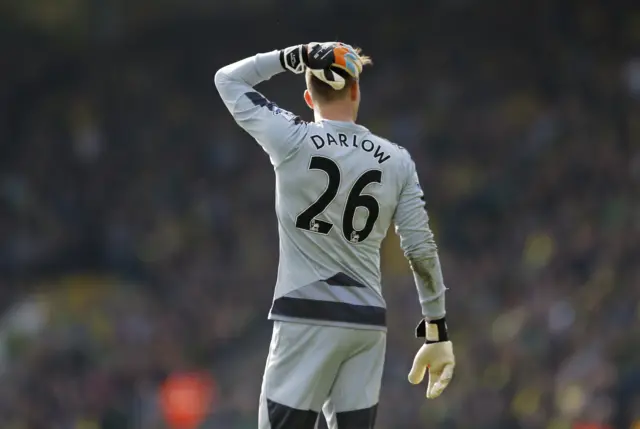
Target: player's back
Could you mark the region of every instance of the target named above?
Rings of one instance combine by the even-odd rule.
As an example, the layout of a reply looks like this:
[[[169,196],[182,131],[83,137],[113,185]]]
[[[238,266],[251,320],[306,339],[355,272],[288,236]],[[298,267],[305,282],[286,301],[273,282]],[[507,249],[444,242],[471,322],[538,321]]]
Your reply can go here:
[[[274,319],[301,319],[314,320],[318,323],[358,325],[384,328],[384,304],[380,283],[380,247],[391,223],[407,173],[405,165],[408,156],[404,150],[386,140],[374,135],[366,128],[352,123],[324,120],[319,122],[306,124],[307,130],[298,149],[276,167],[276,208],[279,224],[280,246],[280,259],[277,285],[271,315]]]
[[[414,164],[407,152],[398,146],[374,135],[366,128],[352,123],[326,120],[308,124],[292,113],[282,110],[252,87],[283,70],[278,51],[257,55],[224,67],[217,72],[214,81],[222,99],[237,123],[253,137],[267,153],[276,172],[276,209],[279,223],[280,255],[277,284],[269,317],[273,320],[290,320],[321,324],[357,326],[372,329],[386,329],[385,306],[380,285],[380,246],[392,221],[396,224],[405,254],[417,261],[431,261],[436,250]],[[433,293],[428,291],[423,293],[427,315]]]
[[[437,397],[448,383],[453,373],[454,359],[446,331],[443,282],[438,255],[415,165],[405,150],[371,134],[366,128],[349,123],[324,120],[308,124],[292,113],[282,110],[255,90],[254,86],[286,70],[300,74],[308,66],[306,102],[317,114],[332,112],[349,119],[359,102],[357,82],[347,83],[338,68],[357,80],[363,64],[371,61],[350,47],[330,42],[325,44],[301,45],[252,56],[226,66],[216,72],[214,81],[222,99],[234,119],[264,149],[276,171],[276,203],[280,240],[280,260],[275,294],[269,317],[275,323],[260,396],[259,428],[284,427],[311,428],[316,426],[320,409],[324,412],[329,427],[374,427],[386,346],[386,333],[347,329],[343,327],[385,330],[386,307],[380,288],[380,246],[393,220],[403,250],[411,265],[424,318],[415,332],[426,340],[415,359],[409,378],[412,383],[420,383],[428,367],[430,376],[427,397]],[[326,110],[319,104],[337,101]],[[310,60],[321,62],[312,68]]]

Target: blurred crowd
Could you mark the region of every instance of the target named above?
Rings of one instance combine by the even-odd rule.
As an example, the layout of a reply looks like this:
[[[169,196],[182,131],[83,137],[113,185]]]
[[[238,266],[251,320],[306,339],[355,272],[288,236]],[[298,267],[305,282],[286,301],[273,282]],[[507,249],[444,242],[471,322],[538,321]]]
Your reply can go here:
[[[0,274],[0,427],[8,429],[164,429],[157,401],[159,384],[172,371],[207,370],[216,379],[216,400],[203,429],[255,429],[258,393],[270,333],[267,318],[278,259],[273,173],[265,152],[233,123],[212,86],[213,72],[227,63],[258,52],[314,40],[338,38],[362,47],[375,64],[363,74],[360,123],[410,150],[419,169],[448,287],[448,318],[458,361],[457,373],[448,391],[438,401],[425,401],[423,388],[408,385],[406,375],[418,343],[412,333],[420,312],[411,276],[392,230],[383,249],[384,288],[389,309],[388,357],[379,414],[378,429],[452,428],[501,429],[640,429],[640,11],[634,1],[568,0],[405,2],[390,10],[385,2],[370,1],[335,15],[339,2],[295,2],[275,0],[265,7],[197,15],[181,14],[128,26],[103,10],[108,4],[90,3],[112,19],[95,33],[66,38],[28,25],[5,25],[0,88]],[[284,75],[260,87],[277,104],[312,120],[302,100],[303,79]]]

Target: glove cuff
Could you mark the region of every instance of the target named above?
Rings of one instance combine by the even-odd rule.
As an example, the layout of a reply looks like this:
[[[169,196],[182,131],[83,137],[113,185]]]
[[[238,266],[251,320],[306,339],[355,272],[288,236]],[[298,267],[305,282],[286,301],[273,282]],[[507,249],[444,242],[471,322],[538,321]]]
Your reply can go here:
[[[303,73],[308,62],[308,53],[305,45],[297,45],[279,51],[279,58],[281,66],[285,69],[297,74]]]
[[[428,344],[449,341],[447,327],[445,318],[429,321],[422,319],[416,328],[416,338],[425,338],[425,343]]]

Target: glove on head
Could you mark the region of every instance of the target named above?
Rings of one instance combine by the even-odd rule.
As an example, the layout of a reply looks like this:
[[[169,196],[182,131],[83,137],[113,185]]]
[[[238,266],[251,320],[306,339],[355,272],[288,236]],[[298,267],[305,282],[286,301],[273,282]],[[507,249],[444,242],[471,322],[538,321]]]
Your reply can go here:
[[[370,63],[370,59],[359,55],[358,51],[349,45],[338,42],[329,42],[321,43],[313,42],[306,45],[298,45],[287,48],[280,51],[280,62],[285,69],[297,74],[303,73],[307,69],[314,76],[334,89],[339,90],[343,89],[348,78],[358,79],[364,65]]]
[[[336,90],[344,89],[346,78],[350,77],[357,80],[363,68],[363,63],[358,53],[352,46],[338,42],[328,42],[324,43],[310,43],[308,46],[308,67],[311,74]]]

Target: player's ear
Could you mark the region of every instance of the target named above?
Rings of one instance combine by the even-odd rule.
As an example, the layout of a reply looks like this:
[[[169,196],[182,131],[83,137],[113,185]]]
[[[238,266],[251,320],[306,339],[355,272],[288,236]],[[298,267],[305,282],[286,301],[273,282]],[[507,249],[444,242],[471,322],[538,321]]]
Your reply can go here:
[[[358,100],[359,90],[359,83],[356,81],[352,86],[351,84],[350,93],[350,97],[351,101],[356,101]]]
[[[311,96],[311,94],[307,88],[304,93],[304,99],[308,107],[313,110],[314,109],[314,105],[313,100]]]

